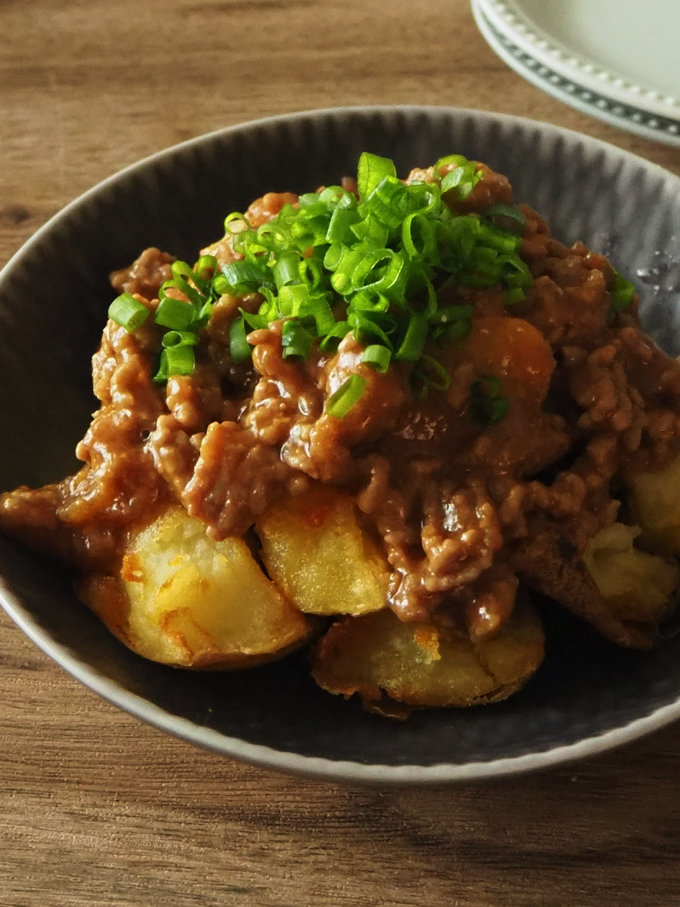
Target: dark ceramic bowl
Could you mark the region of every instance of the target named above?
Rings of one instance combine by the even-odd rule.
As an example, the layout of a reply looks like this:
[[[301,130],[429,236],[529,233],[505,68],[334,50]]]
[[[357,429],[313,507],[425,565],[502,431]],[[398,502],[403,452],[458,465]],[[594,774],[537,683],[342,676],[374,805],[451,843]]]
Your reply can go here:
[[[544,213],[561,241],[581,240],[610,256],[616,266],[634,280],[642,296],[645,325],[670,353],[680,353],[680,180],[648,162],[588,138],[544,124],[487,113],[452,109],[388,107],[321,111],[269,119],[229,129],[181,145],[139,163],[99,185],[56,216],[12,259],[0,276],[0,438],[0,489],[51,482],[76,469],[73,448],[84,432],[95,404],[90,385],[90,365],[112,296],[107,274],[131,262],[144,247],[154,245],[193,261],[198,249],[221,234],[223,217],[268,190],[308,191],[353,173],[362,150],[395,158],[400,175],[456,151],[508,174],[518,197]],[[38,646],[78,679],[116,705],[166,731],[229,756],[278,769],[344,780],[398,783],[455,781],[524,771],[592,754],[644,735],[680,716],[680,636],[649,654],[620,650],[549,603],[542,604],[549,641],[544,665],[523,690],[504,703],[469,710],[423,711],[400,723],[365,714],[358,703],[326,695],[310,680],[304,654],[261,668],[235,673],[191,673],[149,663],[126,650],[75,598],[60,572],[10,543],[0,539],[0,596],[5,609]]]

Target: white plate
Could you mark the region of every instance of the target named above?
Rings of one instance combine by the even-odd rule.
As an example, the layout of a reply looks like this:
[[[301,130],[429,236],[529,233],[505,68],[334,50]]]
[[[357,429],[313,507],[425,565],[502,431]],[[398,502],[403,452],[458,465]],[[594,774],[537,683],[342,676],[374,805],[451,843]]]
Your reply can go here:
[[[537,86],[570,105],[619,127],[669,144],[680,145],[680,53],[677,46],[680,33],[680,0],[472,0],[473,11],[479,27],[489,44],[514,70]]]

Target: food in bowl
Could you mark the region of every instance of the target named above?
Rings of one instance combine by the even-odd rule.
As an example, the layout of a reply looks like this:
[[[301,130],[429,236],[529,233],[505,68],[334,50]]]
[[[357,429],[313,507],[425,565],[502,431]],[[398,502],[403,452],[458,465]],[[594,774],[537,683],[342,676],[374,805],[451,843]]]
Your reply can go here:
[[[677,591],[680,506],[661,491],[680,466],[680,367],[642,333],[633,288],[600,254],[554,241],[539,214],[514,202],[508,180],[483,165],[454,154],[398,180],[391,161],[365,153],[357,178],[304,195],[269,193],[226,221],[225,237],[203,251],[194,268],[152,248],[111,279],[119,292],[94,361],[94,390],[102,405],[77,451],[83,470],[58,484],[2,496],[0,518],[4,531],[74,567],[78,594],[131,649],[155,661],[192,668],[252,666],[310,644],[313,676],[327,691],[360,697],[369,708],[396,715],[417,707],[467,705],[503,699],[527,681],[543,660],[543,629],[526,590],[545,592],[621,646],[652,647]]]

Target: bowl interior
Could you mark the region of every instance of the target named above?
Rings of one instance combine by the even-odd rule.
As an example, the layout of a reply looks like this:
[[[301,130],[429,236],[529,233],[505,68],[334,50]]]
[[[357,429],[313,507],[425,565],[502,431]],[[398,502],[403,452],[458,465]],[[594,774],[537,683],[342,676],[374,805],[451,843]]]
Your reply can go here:
[[[559,240],[580,240],[606,255],[639,287],[646,327],[671,354],[680,353],[680,180],[642,160],[586,138],[544,125],[486,113],[430,108],[367,108],[293,115],[226,130],[166,151],[106,181],[63,211],[27,244],[0,275],[0,490],[55,481],[77,468],[73,452],[97,404],[91,393],[90,364],[112,297],[107,274],[131,262],[143,248],[154,245],[192,261],[200,248],[221,235],[224,215],[244,208],[264,191],[308,191],[355,172],[358,155],[365,150],[394,158],[400,175],[456,151],[509,175],[517,200],[529,203],[545,216]],[[194,742],[276,767],[356,779],[393,780],[436,780],[517,770],[592,751],[632,737],[673,717],[680,694],[680,636],[650,654],[624,651],[604,641],[549,602],[540,602],[549,635],[545,663],[525,689],[502,704],[463,711],[423,711],[402,724],[365,714],[357,702],[341,700],[321,692],[310,679],[304,654],[261,668],[235,673],[191,673],[149,663],[127,651],[74,597],[60,572],[8,542],[0,539],[0,592],[6,609],[41,647],[87,684],[130,711]]]

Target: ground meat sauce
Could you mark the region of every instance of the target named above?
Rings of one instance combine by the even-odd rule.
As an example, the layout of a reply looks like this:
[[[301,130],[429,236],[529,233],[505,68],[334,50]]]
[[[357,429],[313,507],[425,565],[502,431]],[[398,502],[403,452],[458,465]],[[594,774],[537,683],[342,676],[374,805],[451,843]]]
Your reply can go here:
[[[338,486],[352,494],[371,531],[381,539],[392,571],[387,602],[403,621],[424,621],[444,599],[459,604],[473,638],[495,633],[511,614],[519,581],[557,597],[619,643],[643,647],[651,642],[650,628],[620,619],[582,590],[583,573],[565,582],[554,577],[578,562],[593,534],[614,522],[621,507],[620,477],[624,468],[657,468],[667,463],[680,447],[680,365],[662,352],[640,329],[635,302],[622,312],[613,311],[611,296],[616,274],[606,259],[578,243],[568,247],[552,238],[545,222],[529,207],[520,207],[526,219],[520,254],[535,279],[525,301],[505,306],[500,288],[449,287],[445,304],[473,306],[469,336],[429,350],[447,370],[451,386],[420,401],[410,388],[408,363],[394,363],[384,375],[362,362],[363,347],[350,331],[333,354],[315,349],[301,364],[283,358],[281,321],[249,333],[252,361],[236,365],[229,354],[229,329],[240,308],[255,312],[263,298],[221,296],[201,337],[194,374],[171,377],[165,386],[153,382],[162,332],[150,319],[133,334],[109,320],[93,362],[94,390],[101,405],[76,453],[84,465],[76,476],[39,490],[20,489],[2,497],[1,519],[4,529],[34,547],[65,559],[81,573],[116,573],[129,533],[150,522],[172,500],[206,523],[213,538],[242,535],[281,494],[304,495],[313,480]],[[111,275],[113,286],[155,309],[160,285],[170,277],[171,256],[149,248],[128,268]],[[482,427],[471,414],[471,388],[488,374],[499,377],[508,405],[504,417]],[[512,192],[506,178],[478,164],[482,177],[456,213],[480,212],[495,204],[512,204]],[[360,400],[341,418],[327,414],[327,399],[353,374],[366,381]],[[253,227],[267,222],[298,196],[270,193],[253,203],[246,215]],[[222,263],[236,259],[230,236],[206,250]],[[431,181],[433,169],[412,171],[409,181]],[[357,184],[348,179],[343,188],[354,192]]]

